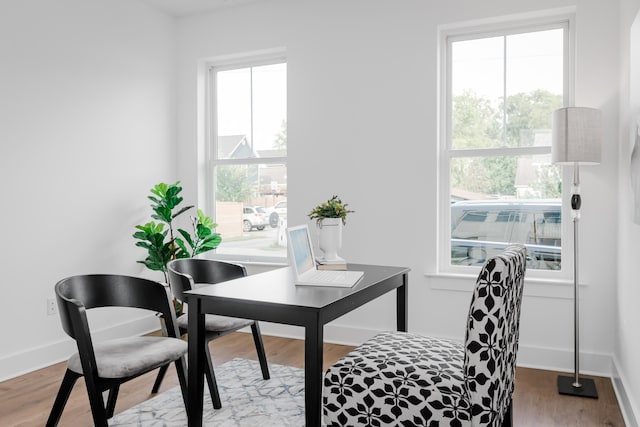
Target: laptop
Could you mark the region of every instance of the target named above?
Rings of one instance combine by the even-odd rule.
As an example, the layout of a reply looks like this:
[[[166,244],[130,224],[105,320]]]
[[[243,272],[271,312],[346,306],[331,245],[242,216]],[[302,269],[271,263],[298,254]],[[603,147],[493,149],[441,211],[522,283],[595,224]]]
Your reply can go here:
[[[308,227],[307,225],[301,225],[287,228],[288,246],[293,268],[295,275],[295,285],[302,285],[323,286],[342,287],[352,287],[363,277],[364,272],[360,271],[328,270],[317,270]]]

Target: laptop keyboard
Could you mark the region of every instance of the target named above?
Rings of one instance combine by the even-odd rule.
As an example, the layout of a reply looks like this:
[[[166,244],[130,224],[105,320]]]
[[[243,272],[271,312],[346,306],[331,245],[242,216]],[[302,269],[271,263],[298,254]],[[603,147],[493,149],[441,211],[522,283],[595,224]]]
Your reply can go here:
[[[317,270],[313,276],[313,280],[317,280],[319,281],[328,283],[344,281],[345,273],[332,270]]]

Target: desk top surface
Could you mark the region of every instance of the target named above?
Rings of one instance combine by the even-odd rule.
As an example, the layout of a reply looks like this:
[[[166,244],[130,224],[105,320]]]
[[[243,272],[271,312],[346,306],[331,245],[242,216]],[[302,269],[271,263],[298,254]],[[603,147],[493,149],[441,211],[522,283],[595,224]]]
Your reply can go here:
[[[218,301],[243,301],[249,303],[283,305],[300,307],[319,308],[363,291],[390,278],[402,275],[410,271],[408,267],[401,267],[355,264],[349,264],[347,269],[352,270],[365,271],[364,277],[351,288],[298,285],[294,285],[294,273],[291,267],[286,267],[233,280],[212,285],[202,285],[193,290],[186,293],[187,302],[193,298],[200,298]]]

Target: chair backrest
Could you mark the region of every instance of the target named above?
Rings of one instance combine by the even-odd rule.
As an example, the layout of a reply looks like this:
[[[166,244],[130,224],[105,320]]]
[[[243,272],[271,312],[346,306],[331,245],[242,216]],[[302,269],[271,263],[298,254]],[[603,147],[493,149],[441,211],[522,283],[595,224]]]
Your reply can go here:
[[[199,283],[214,284],[246,276],[247,274],[245,267],[239,264],[200,258],[185,258],[171,261],[167,266],[168,273],[171,289],[175,297],[180,301],[184,301],[184,292],[191,290]]]
[[[472,425],[500,426],[510,404],[513,393],[519,333],[520,310],[526,266],[526,248],[521,245],[511,245],[502,253],[487,260],[482,268],[477,280],[470,307],[466,333],[464,362],[465,382],[472,406]]]
[[[164,318],[169,336],[176,337],[180,336],[176,327],[175,313],[168,288],[161,283],[141,278],[119,275],[105,275],[82,275],[69,277],[59,281],[55,286],[55,291],[58,304],[58,310],[63,328],[68,335],[77,340],[80,334],[89,334],[88,324],[86,320],[86,310],[101,307],[129,307],[145,309],[160,313]]]

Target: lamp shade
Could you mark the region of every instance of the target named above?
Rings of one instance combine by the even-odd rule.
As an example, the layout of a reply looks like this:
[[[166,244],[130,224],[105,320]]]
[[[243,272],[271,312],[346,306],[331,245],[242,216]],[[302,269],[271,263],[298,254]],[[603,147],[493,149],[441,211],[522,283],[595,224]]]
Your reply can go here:
[[[554,111],[553,116],[552,145],[552,162],[562,164],[578,163],[583,164],[598,164],[601,160],[602,122],[602,115],[600,110],[586,107],[566,107]]]

